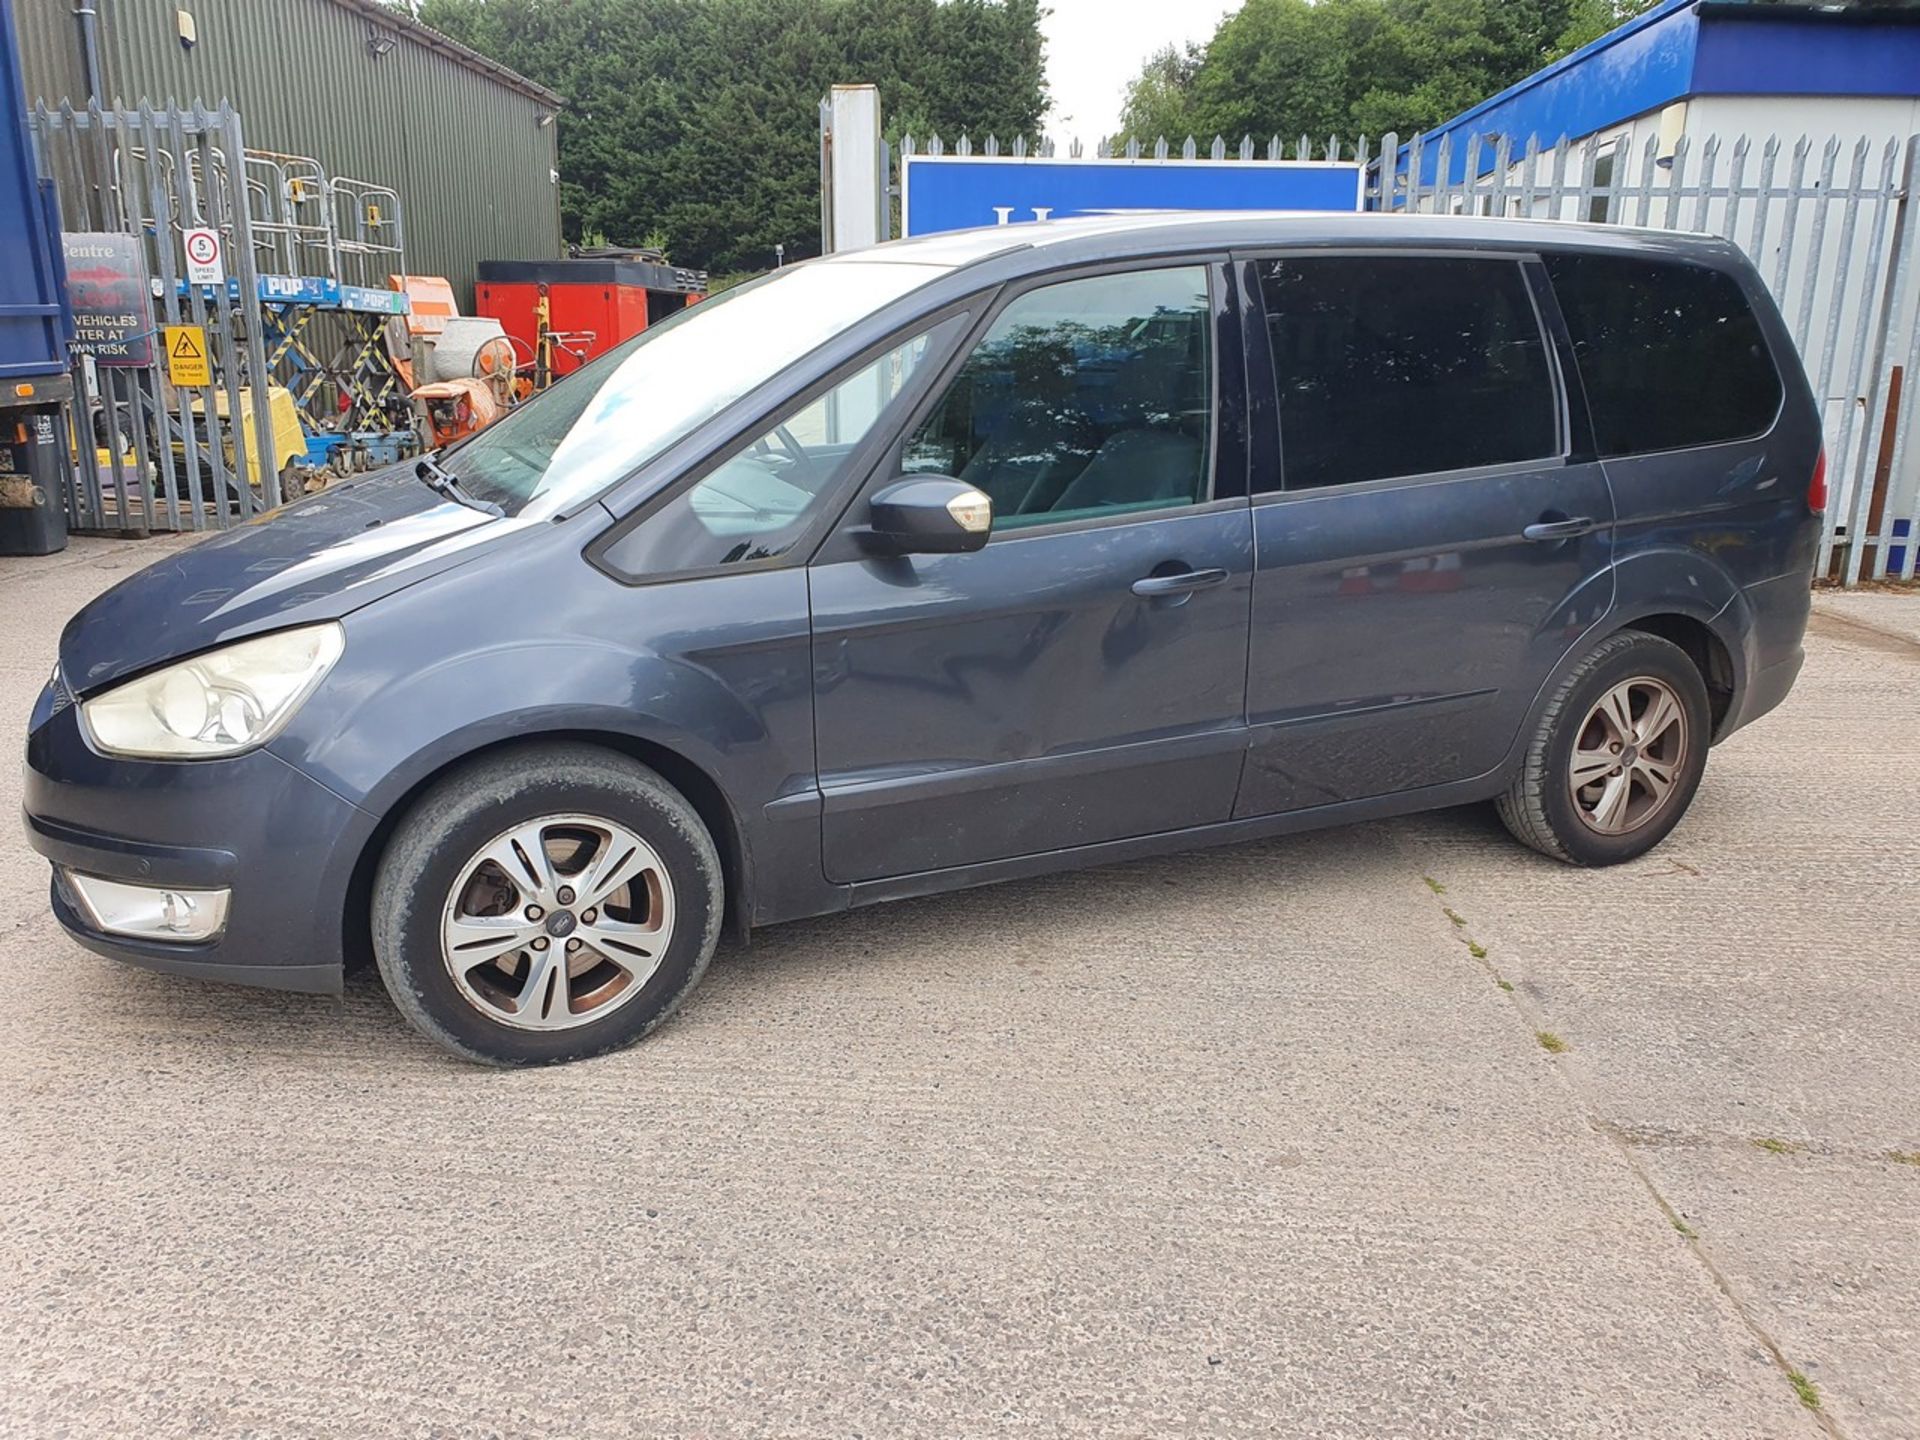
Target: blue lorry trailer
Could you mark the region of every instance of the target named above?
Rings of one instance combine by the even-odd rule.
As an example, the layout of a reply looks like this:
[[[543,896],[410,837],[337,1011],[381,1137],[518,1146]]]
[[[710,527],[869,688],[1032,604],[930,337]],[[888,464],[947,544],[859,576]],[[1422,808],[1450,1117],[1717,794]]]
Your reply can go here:
[[[62,411],[72,396],[68,354],[72,325],[54,186],[38,177],[28,125],[26,98],[11,0],[0,0],[0,554],[46,554],[65,548],[66,530],[61,476],[64,447]]]

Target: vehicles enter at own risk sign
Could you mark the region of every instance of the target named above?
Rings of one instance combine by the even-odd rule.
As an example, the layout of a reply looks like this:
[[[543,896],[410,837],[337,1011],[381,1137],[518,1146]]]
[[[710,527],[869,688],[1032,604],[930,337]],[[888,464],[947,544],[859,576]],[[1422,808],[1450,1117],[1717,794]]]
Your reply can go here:
[[[162,327],[170,383],[176,387],[188,388],[210,386],[212,381],[205,328],[194,325],[175,325]]]
[[[187,281],[194,285],[219,285],[225,283],[220,236],[213,228],[195,228],[185,231],[184,246],[187,263]]]

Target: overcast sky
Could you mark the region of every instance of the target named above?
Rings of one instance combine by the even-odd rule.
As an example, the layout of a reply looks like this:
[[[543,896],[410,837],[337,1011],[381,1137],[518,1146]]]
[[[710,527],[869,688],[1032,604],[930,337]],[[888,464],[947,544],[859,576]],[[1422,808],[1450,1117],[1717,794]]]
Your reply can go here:
[[[1090,142],[1117,131],[1125,86],[1147,56],[1164,45],[1209,39],[1223,14],[1237,8],[1240,0],[1050,0],[1052,12],[1043,22],[1048,77],[1053,103],[1047,124],[1048,132],[1062,140],[1078,136]]]

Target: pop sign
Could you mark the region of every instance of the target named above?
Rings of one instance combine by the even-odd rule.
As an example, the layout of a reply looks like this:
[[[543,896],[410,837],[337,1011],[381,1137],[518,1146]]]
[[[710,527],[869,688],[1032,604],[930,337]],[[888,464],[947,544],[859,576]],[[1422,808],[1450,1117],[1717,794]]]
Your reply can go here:
[[[184,245],[187,262],[187,279],[190,284],[219,286],[225,282],[219,233],[211,228],[195,228],[185,232]]]

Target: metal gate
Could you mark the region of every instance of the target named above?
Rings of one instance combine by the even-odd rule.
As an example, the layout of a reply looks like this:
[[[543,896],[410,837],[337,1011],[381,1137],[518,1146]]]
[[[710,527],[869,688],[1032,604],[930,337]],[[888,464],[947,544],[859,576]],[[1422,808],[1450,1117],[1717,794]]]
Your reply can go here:
[[[68,517],[75,529],[120,532],[224,528],[278,504],[278,469],[263,320],[239,116],[230,107],[104,109],[95,103],[83,109],[39,106],[31,118],[42,174],[54,181],[60,198],[77,325]],[[215,232],[221,282],[188,284],[187,234],[194,230]],[[197,349],[205,373],[191,363]]]

